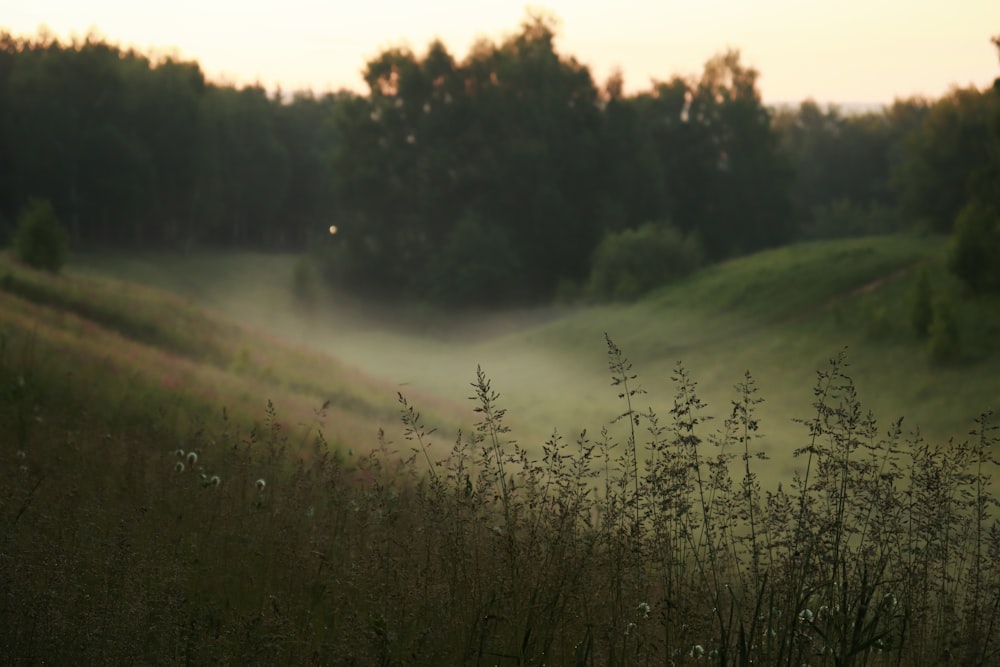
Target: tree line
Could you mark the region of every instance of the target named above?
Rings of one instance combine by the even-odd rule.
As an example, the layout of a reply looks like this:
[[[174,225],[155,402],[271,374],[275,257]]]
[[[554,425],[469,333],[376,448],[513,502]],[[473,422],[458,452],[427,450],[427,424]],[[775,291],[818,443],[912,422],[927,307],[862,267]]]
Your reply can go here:
[[[598,85],[585,65],[558,51],[556,22],[545,15],[529,15],[517,31],[500,41],[481,40],[460,60],[437,41],[420,54],[404,48],[388,49],[365,65],[368,94],[269,93],[259,86],[237,87],[209,82],[197,63],[127,51],[93,35],[65,44],[43,33],[30,38],[0,35],[0,215],[12,222],[31,198],[49,200],[76,245],[138,248],[185,248],[208,245],[316,251],[329,278],[358,290],[460,303],[533,300],[599,283],[597,262],[639,276],[663,256],[678,270],[800,239],[879,233],[915,226],[947,234],[972,200],[988,219],[1000,206],[1000,88],[956,89],[939,100],[903,99],[877,112],[850,114],[806,100],[798,108],[770,109],[760,100],[758,73],[731,50],[708,60],[701,73],[656,81],[639,93],[625,94],[621,73]]]

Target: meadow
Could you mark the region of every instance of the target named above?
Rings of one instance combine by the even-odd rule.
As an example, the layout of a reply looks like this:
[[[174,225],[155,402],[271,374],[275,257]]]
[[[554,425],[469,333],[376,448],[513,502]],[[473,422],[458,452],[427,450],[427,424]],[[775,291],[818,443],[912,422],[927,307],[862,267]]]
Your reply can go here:
[[[572,305],[499,315],[454,316],[413,307],[386,313],[335,296],[325,310],[306,310],[289,297],[294,258],[277,256],[81,257],[63,277],[40,276],[5,258],[0,263],[0,427],[0,596],[0,652],[16,664],[632,665],[645,664],[991,664],[998,659],[994,612],[1000,603],[1000,538],[991,483],[998,435],[989,409],[997,404],[996,303],[964,298],[943,269],[939,238],[894,237],[793,246],[716,266],[628,305]],[[925,268],[937,292],[955,300],[962,331],[960,355],[948,364],[933,364],[908,322],[907,300],[917,272]]]

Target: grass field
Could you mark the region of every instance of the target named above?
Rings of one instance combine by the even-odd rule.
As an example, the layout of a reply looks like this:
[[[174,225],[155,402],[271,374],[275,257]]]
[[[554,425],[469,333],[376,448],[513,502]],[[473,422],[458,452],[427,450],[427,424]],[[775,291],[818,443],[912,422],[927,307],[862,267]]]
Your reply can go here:
[[[306,308],[290,297],[295,257],[236,254],[175,257],[81,257],[64,277],[42,275],[0,258],[0,629],[0,652],[9,664],[609,665],[672,664],[865,665],[996,664],[1000,651],[993,615],[1000,599],[1000,526],[992,519],[997,426],[979,411],[996,404],[998,303],[964,296],[943,269],[939,240],[900,237],[797,246],[722,264],[632,304],[457,315],[406,306],[377,308],[333,296],[324,309]],[[920,269],[956,311],[961,335],[958,358],[935,365],[909,324],[908,295]],[[891,427],[897,414],[908,418],[903,432]]]
[[[395,313],[336,298],[325,311],[305,313],[288,296],[295,259],[287,256],[247,255],[196,255],[185,257],[87,257],[82,263],[85,270],[166,289],[288,341],[324,352],[407,393],[424,392],[450,404],[463,404],[477,365],[482,365],[500,392],[516,437],[528,448],[536,449],[554,429],[570,437],[586,427],[592,434],[615,415],[614,392],[609,386],[602,338],[607,331],[633,363],[650,408],[666,409],[673,394],[671,375],[677,361],[689,369],[710,409],[721,416],[728,412],[733,386],[749,369],[762,391],[762,429],[778,475],[787,473],[788,452],[800,445],[806,429],[791,420],[809,413],[811,397],[802,389],[811,385],[816,370],[845,348],[863,400],[887,424],[898,417],[935,440],[963,434],[971,418],[1000,399],[995,379],[1000,368],[993,341],[1000,326],[995,302],[963,300],[957,285],[943,268],[943,243],[939,238],[896,237],[801,244],[718,265],[629,305],[563,307],[495,314],[447,315],[402,306]],[[908,296],[919,267],[928,269],[936,291],[951,295],[960,310],[963,349],[961,361],[945,367],[929,363],[925,345],[909,325]]]

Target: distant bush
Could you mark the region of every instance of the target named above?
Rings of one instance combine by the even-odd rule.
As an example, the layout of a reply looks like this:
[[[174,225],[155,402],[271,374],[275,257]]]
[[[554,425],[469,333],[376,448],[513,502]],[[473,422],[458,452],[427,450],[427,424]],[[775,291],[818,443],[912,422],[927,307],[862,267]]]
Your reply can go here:
[[[60,224],[52,206],[47,200],[31,200],[19,218],[13,241],[14,254],[26,264],[31,267],[57,273],[61,270],[67,258],[68,250],[67,234]]]
[[[958,323],[950,301],[943,297],[934,300],[933,317],[929,330],[928,353],[932,361],[936,363],[942,363],[953,360],[958,357],[960,346]]]
[[[678,229],[668,223],[648,223],[636,229],[606,235],[595,251],[587,289],[590,296],[600,299],[630,299],[692,273],[700,267],[703,261],[703,251],[696,237],[683,235]]]
[[[994,208],[973,200],[961,210],[956,219],[953,234],[948,251],[948,268],[957,277],[975,294],[1000,291],[1000,241],[1000,214]]]
[[[503,302],[514,297],[522,285],[520,261],[501,225],[492,224],[475,211],[470,210],[460,218],[450,233],[435,262],[431,262],[425,274],[425,291],[435,302],[462,306]]]
[[[911,323],[917,335],[922,338],[928,336],[933,319],[933,296],[928,274],[926,269],[922,269],[919,274],[910,294],[910,313]]]

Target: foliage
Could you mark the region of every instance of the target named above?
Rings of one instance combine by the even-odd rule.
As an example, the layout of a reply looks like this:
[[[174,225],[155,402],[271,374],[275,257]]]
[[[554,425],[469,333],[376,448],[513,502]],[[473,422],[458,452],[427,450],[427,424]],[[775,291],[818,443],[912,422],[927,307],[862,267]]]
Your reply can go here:
[[[1000,93],[987,89],[964,88],[955,90],[934,103],[924,118],[919,131],[912,134],[897,174],[901,210],[906,217],[921,222],[926,228],[936,232],[950,232],[970,200],[978,200],[988,206],[999,207],[1000,179]]]
[[[559,49],[559,23],[554,17],[535,11],[502,40],[481,39],[461,58],[436,40],[420,53],[402,47],[385,49],[364,65],[367,94],[270,93],[258,86],[240,88],[209,82],[197,63],[151,56],[109,43],[94,33],[63,44],[44,32],[27,39],[0,32],[0,98],[0,172],[11,175],[0,183],[0,214],[11,218],[34,195],[50,200],[77,242],[90,246],[190,249],[202,245],[304,250],[332,224],[343,230],[321,273],[350,287],[384,296],[461,303],[477,299],[453,293],[452,287],[483,282],[468,276],[474,253],[456,260],[456,247],[467,245],[469,211],[483,217],[504,248],[503,269],[518,276],[499,293],[504,300],[546,300],[562,285],[586,283],[594,252],[603,238],[654,220],[671,220],[685,236],[696,236],[712,262],[806,238],[826,238],[883,233],[921,222],[930,230],[946,233],[970,198],[1000,208],[1000,96],[994,90],[958,89],[936,101],[900,100],[878,112],[851,114],[807,100],[794,110],[767,109],[760,98],[757,73],[733,50],[709,58],[700,72],[655,82],[648,89],[627,95],[620,72],[599,87],[587,66]]]
[[[38,200],[31,200],[18,219],[18,223],[13,240],[13,249],[16,256],[27,265],[54,273],[58,273],[66,262],[68,251],[68,240],[66,232],[60,223],[52,206],[48,201]]]
[[[702,263],[703,254],[698,240],[690,235],[686,237],[675,227],[668,223],[647,223],[637,229],[606,235],[595,251],[587,291],[592,297],[600,299],[632,299],[652,289],[693,273]]]
[[[427,269],[427,278],[431,283],[427,290],[438,301],[449,305],[464,306],[477,305],[494,307],[509,301],[524,289],[525,283],[519,263],[519,259],[501,226],[487,221],[474,211],[468,211],[456,224],[432,266]]]
[[[794,466],[783,485],[769,486],[758,475],[768,465],[759,388],[751,373],[740,374],[728,408],[714,423],[691,374],[680,363],[674,368],[672,408],[661,416],[636,404],[643,388],[625,353],[608,338],[608,366],[622,415],[596,435],[550,436],[536,456],[513,439],[500,395],[481,368],[472,382],[474,430],[443,446],[406,396],[398,396],[403,441],[397,445],[385,434],[359,454],[332,447],[323,434],[324,411],[301,442],[283,426],[270,402],[256,428],[213,417],[182,437],[167,418],[121,421],[113,428],[79,402],[51,403],[31,359],[0,345],[0,419],[5,429],[28,413],[33,430],[0,458],[0,541],[19,558],[0,558],[0,651],[45,662],[196,664],[274,662],[335,664],[427,665],[508,662],[512,664],[721,664],[922,665],[929,656],[949,656],[963,664],[989,664],[1000,646],[991,615],[1000,578],[993,449],[1000,443],[991,413],[976,418],[968,439],[941,446],[904,433],[899,420],[881,427],[862,405],[843,354],[818,371]]]
[[[782,152],[792,164],[795,176],[792,192],[796,217],[802,220],[801,231],[802,238],[837,238],[847,236],[860,236],[897,231],[902,224],[895,214],[898,201],[892,180],[903,158],[903,151],[911,134],[918,129],[927,110],[927,103],[920,99],[900,100],[878,112],[850,113],[834,105],[823,107],[811,100],[803,101],[797,109],[779,109],[774,121]]]
[[[1000,219],[1000,214],[996,208],[975,200],[965,206],[960,212],[955,222],[955,227],[948,251],[948,268],[957,277],[974,293],[997,292],[1000,288]]]
[[[910,310],[910,321],[914,331],[921,338],[928,337],[934,317],[933,294],[927,269],[923,268],[919,273],[909,296]]]

